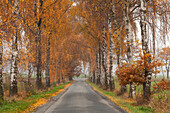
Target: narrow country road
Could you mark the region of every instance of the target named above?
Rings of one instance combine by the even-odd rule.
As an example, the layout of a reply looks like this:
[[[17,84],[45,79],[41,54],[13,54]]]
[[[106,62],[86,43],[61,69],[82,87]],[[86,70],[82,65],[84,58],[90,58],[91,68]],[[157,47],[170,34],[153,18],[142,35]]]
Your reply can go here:
[[[84,79],[75,79],[75,81],[63,95],[55,102],[44,112],[47,113],[126,113],[117,106],[113,103],[111,102],[107,99],[103,97],[94,91],[92,89],[85,81]]]

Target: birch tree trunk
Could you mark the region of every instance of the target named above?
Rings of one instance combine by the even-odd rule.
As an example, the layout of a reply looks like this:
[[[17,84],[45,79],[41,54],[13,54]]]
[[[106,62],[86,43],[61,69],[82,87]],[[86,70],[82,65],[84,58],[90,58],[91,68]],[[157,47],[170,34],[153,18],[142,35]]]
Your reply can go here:
[[[15,0],[14,5],[14,13],[15,23],[14,21],[13,25],[15,28],[15,32],[12,38],[12,58],[11,65],[10,80],[10,85],[9,96],[13,96],[17,94],[18,90],[17,85],[17,74],[18,70],[17,65],[18,49],[18,43],[17,45],[18,37],[18,27],[19,11],[19,0]]]
[[[3,49],[2,40],[1,34],[0,37],[0,104],[2,99],[3,100],[4,93],[3,90],[3,83],[2,70],[3,66],[2,65],[3,60],[2,62]]]
[[[169,68],[167,69],[167,79],[169,79]],[[169,65],[170,65],[170,62]],[[170,66],[169,66],[170,67]]]
[[[90,54],[89,57],[89,78],[92,83],[93,76],[92,78],[91,69],[91,63]]]
[[[144,0],[140,0],[141,4],[140,9],[140,23],[141,31],[142,43],[142,47],[144,55],[149,54],[150,52],[148,46],[148,38],[146,30],[146,8],[147,2]],[[151,90],[150,92],[151,86],[151,71],[149,69],[145,68],[145,82],[143,84],[143,93],[144,99],[149,100],[150,98]],[[146,60],[149,64],[151,62],[151,58],[147,58]]]
[[[153,53],[154,57],[156,54],[156,50],[154,49],[156,49],[155,40],[156,39],[155,34],[155,19],[156,18],[152,17],[152,31],[153,45]],[[156,79],[157,75],[157,67],[155,67],[155,72],[156,70],[155,77]],[[156,60],[155,57],[154,60]]]
[[[48,41],[47,51],[46,64],[46,86],[49,87],[50,87],[50,77],[49,73],[50,59],[50,38],[49,36]]]
[[[130,6],[129,5],[129,0],[124,0],[125,3],[124,8],[124,18],[126,31],[127,41],[127,56],[129,63],[132,63],[133,57],[132,49],[133,45],[133,38],[131,26],[130,22],[129,11]],[[130,84],[129,97],[132,98],[136,98],[136,86],[134,82],[131,82]]]
[[[101,41],[99,39],[99,80],[98,80],[101,87],[102,85],[101,80],[102,82],[102,57],[101,53],[102,55],[101,45]]]
[[[169,79],[169,75],[170,65],[170,60],[169,62],[168,58],[166,58],[166,63],[165,67],[167,72],[167,79]]]
[[[104,82],[105,80],[104,85],[105,83],[105,89],[108,89],[108,83],[107,79],[108,75],[107,60],[107,49],[106,36],[106,28],[105,24],[106,24],[104,20],[103,27],[103,43],[102,56],[102,63],[105,75],[104,78],[105,78]]]
[[[115,87],[114,84],[114,78],[112,82],[113,75],[112,77],[113,62],[113,41],[112,37],[113,39],[112,29],[111,16],[110,14],[109,16],[108,24],[109,32],[109,37],[110,41],[109,54],[110,52],[109,56],[110,60],[109,58],[109,87],[111,92]]]
[[[96,52],[96,67],[97,65],[96,74],[96,84],[99,84],[100,83],[99,79],[100,81],[99,74],[99,54],[100,53]]]

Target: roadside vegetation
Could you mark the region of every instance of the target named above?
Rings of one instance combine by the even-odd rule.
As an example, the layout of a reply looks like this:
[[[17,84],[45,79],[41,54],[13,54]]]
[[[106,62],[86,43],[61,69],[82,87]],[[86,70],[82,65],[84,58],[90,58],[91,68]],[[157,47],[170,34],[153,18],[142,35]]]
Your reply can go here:
[[[45,90],[39,91],[35,91],[35,89],[33,89],[29,92],[30,93],[24,96],[25,95],[19,95],[19,94],[11,98],[7,98],[9,99],[3,101],[0,106],[0,112],[3,113],[25,113],[29,112],[42,105],[43,104],[45,104],[48,100],[49,99],[53,96],[55,96],[62,91],[63,91],[64,88],[68,86],[71,82],[67,82],[67,83],[60,84],[56,86],[53,85],[52,87],[47,90],[43,89]]]
[[[154,81],[152,81],[152,88],[151,93],[152,91],[151,100],[148,104],[146,104],[143,102],[142,93],[142,86],[140,85],[136,87],[137,93],[136,99],[133,99],[128,97],[129,93],[129,90],[127,90],[127,92],[122,95],[119,95],[120,91],[120,86],[117,77],[115,80],[115,90],[111,91],[109,90],[105,90],[101,87],[93,83],[88,80],[87,79],[88,84],[90,84],[94,90],[98,91],[100,93],[105,96],[121,108],[125,110],[130,113],[168,113],[169,108],[169,104],[168,100],[170,97],[170,90],[166,89],[167,90],[157,89],[154,88],[156,84],[155,85],[155,80],[157,83],[161,83],[160,80],[161,79],[154,79]],[[129,89],[129,85],[127,85],[127,89]]]

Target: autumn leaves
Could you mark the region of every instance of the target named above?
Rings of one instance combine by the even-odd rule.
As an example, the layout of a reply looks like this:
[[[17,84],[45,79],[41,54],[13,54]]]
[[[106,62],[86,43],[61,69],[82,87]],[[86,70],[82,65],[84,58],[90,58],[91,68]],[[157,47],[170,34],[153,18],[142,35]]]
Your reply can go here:
[[[80,24],[83,29],[84,27],[83,31],[84,35],[90,38],[89,41],[93,40],[93,41],[96,46],[93,50],[96,52],[95,57],[93,57],[96,62],[90,62],[91,72],[90,80],[106,89],[114,90],[113,68],[114,64],[117,64],[117,69],[116,74],[119,80],[122,90],[120,91],[126,91],[126,85],[130,84],[130,91],[129,97],[135,98],[136,92],[136,84],[143,84],[143,97],[148,100],[149,100],[151,93],[151,82],[152,74],[157,72],[156,67],[162,66],[160,62],[155,58],[155,52],[152,54],[151,49],[155,50],[155,31],[153,31],[153,41],[150,41],[151,39],[148,33],[151,29],[155,28],[156,24],[153,21],[151,22],[152,26],[149,26],[148,22],[156,12],[155,8],[162,3],[162,6],[166,1],[161,1],[157,2],[153,1],[139,0],[134,1],[132,0],[109,0],[105,1],[95,0],[87,0],[85,1],[80,1],[79,3],[84,5],[82,13],[81,12],[79,16],[83,19],[84,23]],[[140,54],[138,53],[141,49]],[[138,41],[141,40],[141,43]],[[139,39],[135,38],[138,37]]]
[[[36,85],[37,89],[42,89],[42,83],[43,75],[45,75],[46,83],[46,87],[50,87],[51,83],[64,82],[66,78],[72,79],[72,76],[81,74],[81,65],[89,65],[89,70],[90,79],[106,89],[112,90],[115,88],[113,74],[113,69],[117,65],[116,75],[117,75],[121,85],[126,89],[126,84],[131,84],[133,94],[135,94],[135,90],[136,84],[140,83],[140,84],[144,83],[144,92],[145,96],[149,98],[150,94],[151,76],[153,69],[159,65],[155,60],[153,60],[149,46],[148,25],[147,23],[148,19],[153,17],[148,14],[155,15],[156,9],[152,6],[157,6],[160,4],[151,1],[141,0],[108,0],[104,1],[98,0],[81,0],[73,2],[69,0],[1,0],[0,5],[0,39],[1,43],[0,56],[0,73],[2,73],[2,60],[6,66],[8,60],[12,64],[10,67],[11,97],[17,93],[17,82],[18,74],[22,75],[23,72],[26,72],[28,76],[28,84],[31,84],[31,77],[33,73],[36,75]],[[2,90],[2,74],[0,74],[0,87]],[[141,55],[135,56],[140,48],[142,48]],[[7,52],[2,50],[2,48],[10,48]],[[138,26],[141,34],[137,34]],[[140,39],[136,39],[136,35],[140,35]],[[161,3],[167,3],[164,1],[158,1]],[[141,39],[141,45],[137,42]],[[136,20],[140,21],[138,24]],[[2,55],[4,55],[3,60]]]
[[[0,3],[1,6],[0,11],[0,33],[0,41],[4,43],[0,45],[1,50],[4,48],[8,48],[7,51],[0,51],[1,55],[0,61],[3,61],[6,67],[9,60],[12,65],[8,65],[10,68],[10,96],[15,96],[18,92],[18,86],[17,82],[20,80],[17,78],[23,77],[22,74],[27,74],[27,81],[21,81],[24,82],[28,82],[29,86],[34,83],[31,82],[32,75],[35,75],[36,85],[37,89],[40,90],[44,87],[42,82],[45,77],[46,81],[46,87],[50,87],[51,83],[57,83],[64,82],[69,79],[72,80],[72,76],[74,76],[75,68],[80,65],[79,58],[81,57],[74,53],[79,51],[76,46],[77,45],[70,42],[73,40],[75,27],[74,22],[74,11],[72,6],[73,2],[69,0],[33,0],[2,0]],[[3,99],[3,89],[2,74],[0,76],[1,96]],[[2,55],[5,57],[2,60]],[[2,67],[0,71],[2,73]],[[2,62],[0,65],[2,66]]]

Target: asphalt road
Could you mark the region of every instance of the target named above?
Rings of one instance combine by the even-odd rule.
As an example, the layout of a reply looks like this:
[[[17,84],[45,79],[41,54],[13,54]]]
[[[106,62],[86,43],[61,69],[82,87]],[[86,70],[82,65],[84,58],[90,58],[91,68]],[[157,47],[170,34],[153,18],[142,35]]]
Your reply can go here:
[[[75,81],[63,95],[55,102],[49,107],[45,110],[45,113],[126,113],[113,103],[106,98],[102,96],[98,93],[93,90],[92,89],[84,80],[85,79],[75,79]],[[42,112],[41,110],[40,112]]]

